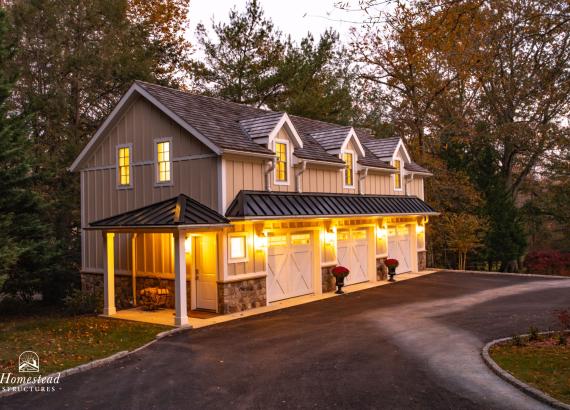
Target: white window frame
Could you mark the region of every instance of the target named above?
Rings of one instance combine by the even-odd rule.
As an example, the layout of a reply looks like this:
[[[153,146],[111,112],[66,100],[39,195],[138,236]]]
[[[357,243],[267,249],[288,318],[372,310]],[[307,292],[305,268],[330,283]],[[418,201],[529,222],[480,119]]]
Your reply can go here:
[[[174,184],[173,171],[173,142],[171,137],[164,138],[154,139],[153,143],[154,145],[154,186],[171,186]],[[170,170],[170,181],[160,181],[159,178],[158,152],[158,143],[169,142],[170,156],[169,154]]]
[[[228,233],[228,244],[227,248],[228,252],[228,263],[239,263],[248,261],[248,243],[247,236],[248,236],[246,232],[241,232],[237,233]],[[231,239],[236,237],[243,238],[245,255],[239,258],[231,258],[231,250],[232,245],[231,243]]]
[[[402,158],[398,156],[397,156],[393,158],[392,165],[393,166],[395,165],[395,161],[399,161],[400,165],[399,173],[400,175],[400,186],[398,189],[396,186],[396,182],[395,184],[396,178],[396,174],[398,173],[394,173],[392,176],[392,182],[394,190],[399,192],[403,190],[404,185],[403,170],[404,166],[404,162]]]
[[[133,151],[131,142],[126,144],[120,144],[116,146],[116,189],[132,189],[133,185]],[[120,171],[119,153],[122,148],[129,148],[129,184],[125,185],[121,184]]]
[[[286,166],[286,175],[287,177],[285,181],[278,180],[277,175],[277,157],[276,159],[275,168],[273,172],[274,176],[274,185],[288,186],[290,184],[291,164],[292,155],[291,144],[289,140],[283,139],[274,139],[273,144],[273,151],[276,152],[276,144],[279,143],[285,144],[286,148],[287,163]]]
[[[346,167],[342,169],[342,174],[343,188],[348,189],[355,189],[356,185],[355,182],[356,160],[356,154],[353,150],[349,150],[347,149],[342,151],[340,155],[340,159],[344,161],[344,154],[348,153],[352,155],[352,184],[347,186],[346,181]]]

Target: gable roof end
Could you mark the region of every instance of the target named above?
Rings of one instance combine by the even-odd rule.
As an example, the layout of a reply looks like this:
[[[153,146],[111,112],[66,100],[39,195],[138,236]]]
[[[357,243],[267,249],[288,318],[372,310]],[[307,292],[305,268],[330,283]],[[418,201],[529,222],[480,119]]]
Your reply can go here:
[[[282,127],[286,127],[289,133],[292,137],[294,147],[303,148],[303,142],[289,117],[286,113],[274,112],[267,112],[260,116],[239,121],[240,124],[244,132],[255,142],[261,144],[266,144],[272,142]]]
[[[340,154],[346,147],[351,139],[354,139],[358,154],[361,158],[365,156],[365,152],[359,139],[352,127],[345,126],[316,132],[310,134],[329,154]]]
[[[102,136],[115,122],[128,106],[128,104],[137,94],[145,98],[175,122],[198,139],[201,142],[209,148],[215,153],[219,155],[222,151],[219,147],[175,113],[159,101],[153,96],[137,82],[134,82],[127,92],[122,97],[109,115],[91,138],[87,144],[69,168],[72,172],[77,171],[79,167],[95,147],[98,143]]]

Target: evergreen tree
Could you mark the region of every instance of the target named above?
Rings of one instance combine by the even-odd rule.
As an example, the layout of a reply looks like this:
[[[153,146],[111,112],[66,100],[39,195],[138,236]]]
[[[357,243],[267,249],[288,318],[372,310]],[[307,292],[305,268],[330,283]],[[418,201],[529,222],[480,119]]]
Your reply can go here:
[[[11,116],[7,104],[15,78],[10,67],[15,50],[7,38],[8,26],[4,10],[0,9],[0,144],[1,148],[0,153],[0,276],[6,278],[0,291],[13,294],[29,300],[37,293],[42,291],[49,285],[48,281],[54,277],[49,272],[52,257],[51,234],[48,228],[42,221],[41,216],[44,210],[41,205],[41,199],[32,189],[34,183],[33,162],[30,143],[27,138],[28,132],[23,116]]]
[[[231,101],[259,106],[266,104],[279,91],[280,85],[278,70],[287,46],[280,32],[276,30],[271,20],[265,17],[263,10],[257,0],[252,0],[247,2],[245,11],[241,13],[235,8],[229,11],[229,23],[213,22],[212,27],[215,34],[215,39],[211,39],[204,25],[199,23],[196,31],[198,42],[205,55],[204,62],[194,62],[192,77],[195,83],[195,87],[202,91]]]

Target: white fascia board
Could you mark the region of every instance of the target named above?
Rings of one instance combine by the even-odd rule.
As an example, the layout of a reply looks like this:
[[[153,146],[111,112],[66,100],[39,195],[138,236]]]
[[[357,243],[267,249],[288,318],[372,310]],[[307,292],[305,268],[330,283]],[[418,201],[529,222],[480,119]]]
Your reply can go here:
[[[345,139],[341,147],[340,152],[344,152],[350,140],[353,138],[355,142],[357,152],[359,157],[365,157],[365,152],[361,143],[356,134],[354,130],[355,129],[351,127],[346,138]]]
[[[391,160],[393,161],[398,155],[398,151],[399,151],[401,147],[405,155],[405,159],[406,159],[408,163],[412,162],[410,156],[404,143],[402,139],[400,138],[395,150],[394,149]]]
[[[268,142],[267,140],[268,145],[271,144],[281,128],[286,125],[289,132],[292,137],[293,143],[297,148],[303,148],[303,143],[298,133],[292,123],[287,113],[284,113],[282,117],[271,133],[269,135]]]
[[[121,113],[136,92],[145,98],[163,112],[170,118],[218,155],[222,154],[220,148],[213,143],[185,121],[165,106],[138,84],[134,83],[130,88],[123,96],[115,107],[103,123],[97,130],[93,136],[69,168],[72,172],[76,171],[83,161],[100,139],[105,132],[113,123],[117,116]]]

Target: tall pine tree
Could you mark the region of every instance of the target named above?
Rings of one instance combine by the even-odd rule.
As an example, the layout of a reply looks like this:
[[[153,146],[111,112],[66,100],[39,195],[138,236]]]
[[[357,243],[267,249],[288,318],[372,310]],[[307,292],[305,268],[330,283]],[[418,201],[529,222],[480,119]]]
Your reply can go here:
[[[29,300],[37,293],[43,293],[47,299],[52,295],[47,291],[50,280],[55,279],[50,271],[52,237],[48,228],[42,221],[41,216],[43,212],[41,199],[32,189],[34,182],[32,155],[25,118],[11,115],[7,103],[10,97],[13,84],[16,79],[10,66],[14,56],[15,49],[7,38],[8,27],[5,12],[0,8],[0,148],[0,211],[0,276],[5,277],[0,291],[13,294]]]

